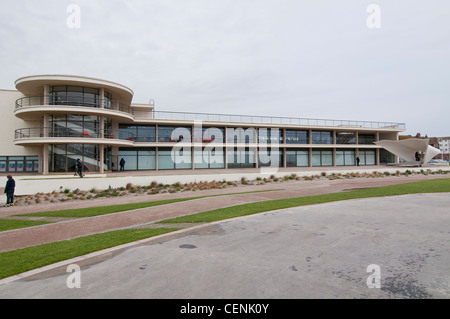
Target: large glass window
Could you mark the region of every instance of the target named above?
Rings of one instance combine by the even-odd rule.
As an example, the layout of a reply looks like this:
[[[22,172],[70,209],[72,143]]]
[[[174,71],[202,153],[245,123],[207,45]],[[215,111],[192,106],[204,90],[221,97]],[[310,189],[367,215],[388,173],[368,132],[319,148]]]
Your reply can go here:
[[[289,144],[309,144],[309,131],[305,130],[286,130],[286,143]]]
[[[176,148],[158,148],[158,169],[162,170],[167,169],[192,169],[192,154],[190,148],[185,148],[183,147],[178,149]]]
[[[336,144],[355,144],[356,142],[356,134],[353,132],[337,132],[336,135]]]
[[[244,149],[238,148],[229,148],[227,151],[228,168],[251,168],[255,167],[255,153],[254,149],[250,149],[248,148]]]
[[[339,166],[352,166],[356,164],[355,150],[346,150],[340,149],[342,150],[337,149],[339,150],[336,150],[336,165]]]
[[[317,149],[319,150],[316,149],[312,150],[312,166],[333,166],[333,152],[332,150],[322,149],[324,150]]]
[[[158,142],[175,142],[173,143],[182,142],[190,142],[191,140],[191,131],[192,131],[190,127],[174,127],[162,126],[158,126]]]
[[[225,160],[224,153],[223,149],[210,148],[206,148],[200,149],[194,148],[194,169],[219,168],[225,168]]]
[[[120,164],[122,162],[123,166],[123,170],[156,170],[156,152],[155,148],[120,148],[118,157],[119,169],[121,171],[122,167]],[[123,163],[122,159],[125,161]]]
[[[375,143],[376,139],[376,138],[375,134],[363,134],[359,133],[358,136],[358,144],[366,145],[370,145]]]
[[[223,143],[224,141],[224,128],[206,127],[201,127],[201,131],[199,127],[194,127],[193,141],[199,143],[197,142],[208,143],[214,142],[219,143]]]
[[[256,129],[254,128],[227,128],[227,143],[255,143],[256,141]]]
[[[258,163],[259,167],[283,167],[283,154],[282,150],[278,149],[274,150],[270,149],[262,149],[258,150]]]
[[[286,151],[286,166],[289,167],[308,167],[309,165],[309,150],[307,149],[296,149],[292,150],[290,149]]]
[[[49,93],[49,105],[69,105],[78,106],[97,107],[101,107],[100,89],[89,88],[74,86],[51,86]],[[109,108],[111,104],[111,95],[109,92],[105,92],[105,108]]]
[[[258,131],[258,141],[259,143],[268,144],[279,144],[283,143],[283,130],[281,130],[277,128],[259,128]]]
[[[358,152],[360,160],[360,165],[376,165],[376,150],[368,150],[360,149]]]
[[[83,171],[87,172],[98,171],[100,166],[99,159],[99,149],[98,145],[78,144],[63,144],[61,145],[49,145],[49,172],[75,172],[76,160],[79,158],[83,163]]]
[[[96,116],[80,115],[71,114],[69,115],[54,115],[50,117],[50,128],[49,135],[52,137],[87,137],[100,138],[100,118]]]
[[[120,124],[119,127],[119,139],[130,140],[137,142],[156,142],[156,130],[155,126],[136,125]]]
[[[333,144],[333,136],[332,132],[326,131],[312,131],[312,144]]]

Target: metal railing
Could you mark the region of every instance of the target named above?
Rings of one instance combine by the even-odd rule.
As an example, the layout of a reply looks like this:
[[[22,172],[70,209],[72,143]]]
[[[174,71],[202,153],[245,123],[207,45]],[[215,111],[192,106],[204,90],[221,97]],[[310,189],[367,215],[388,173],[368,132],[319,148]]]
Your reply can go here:
[[[128,139],[125,137],[121,138],[113,133],[111,129],[99,130],[91,131],[93,130],[87,130],[79,129],[81,130],[71,129],[54,129],[50,127],[34,127],[32,128],[23,128],[15,130],[15,139],[18,140],[22,139],[39,138],[88,138],[121,139]]]
[[[288,125],[309,126],[327,126],[334,127],[375,128],[380,129],[384,128],[401,129],[406,129],[405,123],[384,122],[368,121],[341,120],[323,119],[300,118],[267,116],[242,115],[220,114],[204,113],[182,112],[152,111],[152,119],[188,121],[198,121],[218,122],[239,123],[262,124]]]
[[[211,122],[260,124],[283,125],[334,127],[366,128],[383,129],[406,129],[406,123],[367,121],[345,120],[324,119],[302,118],[289,117],[269,116],[243,115],[185,112],[158,111],[150,110],[143,113],[137,113],[135,118],[139,120],[150,120],[154,119],[174,121],[204,121]],[[127,113],[133,115],[135,114],[132,107],[118,101],[113,101],[106,99],[96,99],[69,97],[62,99],[50,95],[46,96],[26,97],[21,98],[16,101],[16,110],[25,107],[36,106],[40,105],[44,106],[51,105],[92,107],[113,110]]]
[[[15,108],[18,109],[25,107],[38,106],[76,106],[89,107],[112,110],[118,111],[134,115],[133,114],[133,110],[131,106],[115,100],[103,99],[69,96],[65,98],[60,98],[50,95],[43,96],[36,96],[19,98],[15,104]]]

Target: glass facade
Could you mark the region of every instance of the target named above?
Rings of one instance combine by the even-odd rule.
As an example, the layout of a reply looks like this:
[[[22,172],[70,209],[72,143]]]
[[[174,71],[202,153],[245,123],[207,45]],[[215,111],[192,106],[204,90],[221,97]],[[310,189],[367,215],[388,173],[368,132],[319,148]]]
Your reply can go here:
[[[305,130],[286,130],[286,143],[289,144],[309,144],[309,131]]]
[[[130,140],[136,142],[156,142],[156,126],[135,125],[123,124],[119,124],[119,139]]]
[[[282,144],[284,139],[283,138],[283,130],[276,128],[277,129],[271,128],[259,128],[258,131],[258,143],[265,144]]]
[[[355,144],[356,142],[356,133],[350,132],[336,132],[336,144]]]
[[[76,106],[97,107],[101,107],[102,103],[99,89],[90,88],[74,86],[51,86],[49,93],[49,105],[67,105]],[[105,108],[109,108],[111,105],[111,97],[112,99],[111,93],[105,92],[105,97],[104,104]]]
[[[351,150],[343,149],[341,150],[337,149],[336,152],[336,165],[339,166],[351,166],[356,165],[356,161],[355,150]]]
[[[55,145],[49,145],[49,172],[75,172],[75,165],[78,158],[83,162],[83,172],[98,172],[100,167],[99,156],[99,145],[79,144],[57,144]]]
[[[175,143],[180,142],[191,142],[191,127],[184,127],[164,126],[158,126],[158,142],[171,142]]]
[[[118,155],[119,170],[123,169],[120,163],[124,163],[123,170],[127,171],[132,170],[156,170],[156,148],[138,148],[140,149],[132,148],[120,148]],[[123,158],[124,162],[122,162]]]
[[[312,144],[333,144],[333,132],[327,131],[312,131]]]
[[[312,166],[333,166],[333,150],[331,149],[313,149],[312,152]]]
[[[158,148],[158,169],[162,170],[171,169],[169,170],[178,169],[192,169],[192,153],[190,148],[182,148],[178,149],[174,148]]]
[[[360,165],[376,165],[376,150],[368,150],[360,149],[358,152],[360,160]]]
[[[0,156],[0,172],[39,172],[39,156]]]
[[[265,149],[261,149],[259,150],[258,151],[258,166],[261,167],[283,167],[283,151],[278,149],[277,150]]]
[[[88,137],[99,138],[101,137],[100,126],[100,117],[95,116],[83,115],[70,114],[68,115],[54,115],[50,117],[49,123],[50,127],[49,136],[52,137]],[[104,119],[104,128],[106,131],[111,130],[111,119]]]
[[[374,134],[360,134],[362,133],[358,134],[358,144],[362,144],[362,145],[366,144],[367,145],[374,144],[375,141],[376,143],[376,135]]]
[[[290,150],[286,150],[286,166],[289,167],[309,167],[309,149],[288,149]]]
[[[252,168],[256,166],[255,159],[255,151],[254,149],[244,148],[246,149],[240,148],[230,148],[227,150],[227,154],[228,168]]]
[[[256,143],[256,129],[254,128],[227,128],[226,133],[227,131],[227,143],[245,143],[247,144],[252,143]]]
[[[225,168],[225,154],[223,149],[208,148],[204,148],[200,149],[194,148],[194,168],[197,169],[220,168]]]

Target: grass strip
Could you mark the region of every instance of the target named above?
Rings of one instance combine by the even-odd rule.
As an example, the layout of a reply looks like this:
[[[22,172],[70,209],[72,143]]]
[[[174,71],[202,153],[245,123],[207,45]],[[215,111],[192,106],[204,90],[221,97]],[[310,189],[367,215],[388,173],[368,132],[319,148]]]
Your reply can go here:
[[[343,192],[286,199],[274,200],[238,205],[179,217],[162,221],[157,223],[190,223],[211,222],[248,215],[269,211],[300,206],[353,199],[411,194],[420,193],[427,193],[450,192],[450,179],[439,179],[408,183],[381,187]]]
[[[101,250],[128,243],[178,230],[177,228],[166,229],[164,228],[158,228],[154,229],[127,229],[108,232],[57,242],[35,246],[17,250],[0,253],[0,279],[8,277],[34,269]]]
[[[209,195],[205,196],[201,196],[186,198],[172,199],[147,202],[132,203],[115,205],[107,206],[101,206],[84,208],[63,210],[53,211],[47,212],[33,213],[17,215],[15,216],[30,217],[68,217],[79,218],[90,217],[114,213],[132,210],[137,209],[169,204],[191,200],[210,197],[233,195],[257,193],[267,192],[274,191],[278,191],[282,189],[277,189],[275,190],[267,190],[246,192],[226,194]]]
[[[5,231],[17,229],[30,227],[42,225],[51,223],[50,222],[40,221],[38,221],[16,220],[0,219],[0,232]]]
[[[70,217],[79,218],[90,217],[114,213],[156,206],[163,205],[185,201],[197,199],[202,197],[193,197],[191,198],[185,198],[164,200],[149,202],[131,203],[115,205],[107,206],[100,206],[84,208],[63,210],[53,211],[47,212],[24,214],[15,216],[22,216],[45,217]]]

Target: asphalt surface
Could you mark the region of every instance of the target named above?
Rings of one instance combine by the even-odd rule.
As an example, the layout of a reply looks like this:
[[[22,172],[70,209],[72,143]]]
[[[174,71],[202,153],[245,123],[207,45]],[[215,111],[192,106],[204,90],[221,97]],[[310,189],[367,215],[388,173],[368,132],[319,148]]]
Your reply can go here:
[[[210,224],[142,241],[117,250],[113,249],[90,257],[68,261],[46,271],[39,271],[33,276],[0,284],[0,298],[441,298],[450,299],[450,293],[450,197],[447,193],[439,194],[421,194],[353,200],[294,208],[264,213]],[[80,266],[80,272],[67,272],[69,264]],[[69,288],[69,287],[78,282],[81,288]],[[381,288],[368,288],[379,283]]]

